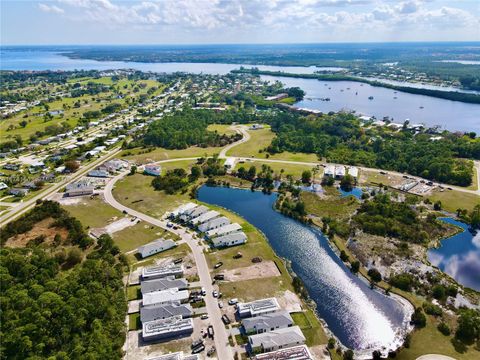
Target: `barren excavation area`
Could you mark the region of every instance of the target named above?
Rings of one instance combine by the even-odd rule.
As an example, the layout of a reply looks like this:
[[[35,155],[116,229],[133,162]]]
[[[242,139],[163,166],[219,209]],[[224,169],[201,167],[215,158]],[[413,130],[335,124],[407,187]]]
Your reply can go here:
[[[63,242],[68,236],[68,232],[65,228],[51,227],[54,222],[54,218],[48,218],[39,222],[29,231],[25,233],[9,238],[5,244],[5,246],[16,248],[25,247],[32,240],[42,237],[45,238],[40,242],[48,243],[52,243],[56,234],[60,235]]]
[[[225,270],[223,273],[225,277],[225,281],[229,281],[233,282],[261,278],[279,276],[281,275],[277,267],[273,261],[264,261],[264,262],[245,267],[233,269],[234,270]]]

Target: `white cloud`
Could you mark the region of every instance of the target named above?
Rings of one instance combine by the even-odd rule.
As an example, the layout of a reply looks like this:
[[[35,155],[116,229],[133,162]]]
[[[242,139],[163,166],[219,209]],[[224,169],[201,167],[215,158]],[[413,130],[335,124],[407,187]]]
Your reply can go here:
[[[49,13],[62,14],[64,13],[64,10],[61,8],[55,5],[49,5],[42,3],[41,2],[38,6],[41,11]]]
[[[406,29],[439,29],[443,32],[447,26],[451,29],[462,28],[474,28],[480,26],[479,16],[458,8],[448,7],[435,7],[433,2],[422,0],[393,1],[367,0],[184,0],[147,0],[133,4],[110,0],[57,0],[62,6],[39,4],[39,8],[43,11],[59,14],[81,22],[87,21],[97,23],[102,26],[123,28],[128,25],[149,29],[169,27],[184,31],[219,31],[236,29],[243,30],[261,29],[262,33],[284,29],[303,29],[311,32],[317,29],[341,30],[350,29],[374,30],[380,32],[394,29],[398,32],[402,27]]]

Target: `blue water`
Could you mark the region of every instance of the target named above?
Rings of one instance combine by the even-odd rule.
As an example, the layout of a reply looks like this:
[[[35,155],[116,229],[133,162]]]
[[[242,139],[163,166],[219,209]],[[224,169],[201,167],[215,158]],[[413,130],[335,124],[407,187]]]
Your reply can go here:
[[[214,74],[226,74],[235,69],[239,69],[242,66],[250,69],[254,65],[237,64],[209,63],[181,63],[177,62],[163,63],[151,63],[119,61],[100,61],[85,59],[73,59],[56,52],[36,49],[28,50],[15,50],[2,48],[0,51],[0,70],[62,70],[66,71],[81,70],[100,70],[123,69],[133,69],[146,72],[172,73],[177,72]],[[282,71],[300,74],[310,74],[316,71],[322,70],[327,71],[337,71],[342,68],[328,67],[306,67],[294,66],[288,67],[261,65],[255,65],[259,70],[278,71]]]
[[[480,105],[448,100],[422,95],[406,93],[383,87],[378,87],[351,81],[321,81],[314,79],[309,79],[282,77],[263,76],[261,78],[266,81],[281,81],[287,87],[299,87],[305,91],[305,98],[294,105],[298,107],[319,110],[325,113],[343,110],[354,111],[358,114],[373,116],[380,120],[386,117],[397,123],[403,123],[408,118],[411,124],[424,124],[428,126],[435,126],[452,131],[469,131],[480,132]],[[330,98],[330,101],[322,101],[321,98]],[[374,100],[369,100],[369,96],[373,96]]]
[[[361,188],[355,187],[350,191],[345,191],[340,188],[338,188],[341,197],[353,196],[357,198],[357,199],[361,199],[362,194],[363,192]]]
[[[428,258],[431,263],[439,268],[443,271],[451,276],[458,282],[463,285],[471,288],[480,291],[480,231],[474,236],[469,230],[466,224],[450,218],[441,218],[442,221],[461,227],[464,231],[446,239],[441,241],[441,246],[437,249],[432,249],[428,251]]]
[[[277,195],[265,195],[260,192],[252,192],[248,190],[208,187],[204,186],[199,189],[198,196],[199,200],[224,207],[239,214],[263,232],[278,255],[291,261],[293,271],[304,281],[311,297],[317,305],[317,312],[326,322],[331,330],[343,344],[357,351],[368,351],[371,355],[371,350],[384,347],[388,349],[399,346],[398,332],[406,328],[409,316],[397,301],[378,292],[371,290],[367,284],[349,271],[330,247],[325,236],[319,231],[282,215],[272,208]]]

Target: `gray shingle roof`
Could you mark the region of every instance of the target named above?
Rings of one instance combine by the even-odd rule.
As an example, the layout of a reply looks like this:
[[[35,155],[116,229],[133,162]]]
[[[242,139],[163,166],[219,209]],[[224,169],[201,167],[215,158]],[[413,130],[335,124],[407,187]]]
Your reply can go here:
[[[152,280],[144,281],[141,282],[141,290],[142,294],[157,291],[165,290],[173,288],[177,288],[181,290],[188,288],[188,284],[187,280],[182,278],[180,279],[176,279],[172,277],[164,278]]]
[[[193,312],[192,307],[188,304],[180,304],[168,303],[170,304],[153,305],[141,307],[140,312],[141,323],[161,319],[165,319],[174,316],[181,316],[182,318],[186,318],[192,316]]]
[[[243,319],[242,323],[247,333],[254,332],[258,332],[271,331],[271,329],[283,328],[288,327],[293,325],[293,321],[288,311],[282,310],[277,312],[251,318]]]

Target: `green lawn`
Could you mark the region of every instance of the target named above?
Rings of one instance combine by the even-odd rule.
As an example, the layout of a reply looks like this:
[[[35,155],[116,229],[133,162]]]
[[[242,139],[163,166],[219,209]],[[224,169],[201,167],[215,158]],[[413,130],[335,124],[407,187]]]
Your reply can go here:
[[[140,313],[134,313],[128,315],[129,319],[129,331],[132,331],[141,329],[142,327],[140,319]]]
[[[221,151],[221,147],[209,147],[205,148],[197,147],[190,147],[186,149],[176,150],[170,150],[162,148],[156,148],[152,151],[147,151],[146,149],[138,148],[125,150],[120,153],[120,156],[126,159],[134,161],[141,164],[163,160],[181,158],[195,158],[207,156],[211,156],[217,154]]]
[[[231,127],[231,125],[213,124],[212,124],[207,127],[208,132],[209,131],[216,132],[221,135],[225,134],[230,135],[237,133]]]
[[[267,157],[267,153],[262,151],[270,145],[275,135],[267,125],[265,128],[257,130],[248,130],[251,137],[250,140],[235,147],[228,151],[227,155],[242,157],[252,157],[264,159]],[[318,162],[318,157],[314,154],[283,152],[283,153],[271,155],[268,158],[271,159],[278,159],[291,161],[310,162]]]
[[[471,185],[466,188],[472,190],[477,190],[478,186],[478,174],[476,169],[474,166],[473,170],[472,183]]]
[[[80,199],[78,204],[62,206],[73,216],[80,220],[85,227],[94,228],[98,228],[106,226],[107,224],[124,216],[120,211],[110,206],[98,197],[92,199],[85,197]]]
[[[306,344],[309,346],[313,346],[327,343],[328,339],[326,335],[320,325],[317,318],[312,310],[308,309],[307,311],[301,312],[291,313],[292,318],[296,326],[297,324],[301,329],[303,333],[306,338]]]
[[[480,196],[474,194],[461,192],[454,190],[446,190],[442,192],[435,191],[431,196],[427,197],[433,202],[440,200],[442,204],[442,208],[448,211],[455,213],[458,208],[472,210],[475,205],[480,204]]]
[[[131,286],[128,286],[127,289],[127,299],[128,301],[140,299],[141,297],[140,285],[135,285]]]
[[[264,164],[269,166],[273,170],[275,174],[281,175],[283,181],[287,175],[292,175],[296,179],[300,179],[303,171],[307,170],[312,171],[313,167],[308,165],[288,164],[277,163],[258,161],[249,161],[242,163],[237,163],[235,168],[237,171],[239,167],[243,167],[248,170],[251,166],[255,166],[258,172]],[[322,178],[323,172],[323,168],[320,168],[318,173],[315,176],[316,181]],[[283,170],[283,173],[280,171]]]
[[[127,252],[135,249],[140,246],[160,238],[175,238],[174,234],[163,229],[149,224],[145,222],[140,222],[140,223],[122,230],[113,234],[112,237],[115,242],[119,247],[122,252]]]
[[[155,191],[151,184],[153,177],[141,174],[136,174],[131,176],[127,176],[117,182],[113,190],[113,194],[116,200],[128,207],[132,208],[138,211],[154,217],[160,217],[168,211],[174,209],[180,205],[191,200],[188,193],[169,195],[162,191]]]
[[[436,321],[431,316],[427,316],[428,320],[425,328],[413,332],[411,340],[410,347],[402,349],[397,356],[396,359],[401,360],[416,360],[419,356],[427,354],[440,354],[449,356],[459,360],[467,360],[480,358],[480,351],[474,349],[474,346],[470,346],[466,352],[458,352],[453,345],[452,341],[453,337],[451,336],[445,336],[438,331]]]

